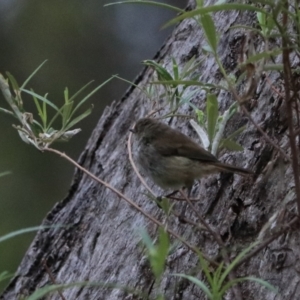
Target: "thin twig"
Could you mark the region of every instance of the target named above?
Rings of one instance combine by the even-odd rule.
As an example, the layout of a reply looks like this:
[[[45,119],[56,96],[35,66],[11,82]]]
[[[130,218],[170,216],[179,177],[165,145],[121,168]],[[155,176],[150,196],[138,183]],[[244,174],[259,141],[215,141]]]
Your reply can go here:
[[[229,266],[231,262],[226,249],[226,246],[223,241],[220,235],[210,227],[197,210],[193,204],[185,194],[180,190],[180,192],[184,198],[185,198],[189,205],[197,215],[199,219],[199,220],[202,224],[211,234],[214,238],[223,251],[220,252],[222,253],[225,263]],[[242,295],[238,284],[232,287],[233,293],[234,293],[237,300],[241,300],[242,299]],[[235,280],[236,276],[234,271],[231,271],[228,275],[230,280]]]
[[[151,215],[146,212],[142,209],[134,202],[109,184],[99,178],[80,165],[75,161],[67,155],[64,153],[52,148],[46,148],[43,150],[48,151],[57,154],[71,163],[80,170],[87,175],[97,182],[103,185],[107,188],[112,191],[116,194],[121,198],[123,199],[137,210],[151,221],[157,225],[163,227],[164,227],[163,223],[162,223]],[[199,250],[198,248],[190,244],[186,241],[174,231],[166,227],[166,231],[180,241],[193,252],[197,253]],[[205,255],[205,259],[206,259],[213,265],[218,266],[218,264],[206,256]]]
[[[45,259],[42,259],[42,263],[46,271],[47,272],[52,283],[53,284],[57,284],[57,283],[51,271],[47,265],[47,264]],[[66,299],[60,290],[58,289],[57,291],[59,295],[62,298],[60,299],[66,300]]]
[[[292,77],[290,61],[289,55],[290,51],[287,39],[283,34],[282,39],[283,56],[284,76],[285,98],[286,104],[287,118],[289,130],[289,138],[291,150],[292,158],[292,164],[297,200],[298,214],[300,214],[300,186],[298,160],[298,153],[296,145],[294,128],[293,121],[292,100],[290,96],[291,91],[290,88],[290,84],[292,81]],[[286,10],[283,14],[282,25],[283,23],[283,30],[285,34],[287,31],[287,22],[288,18]],[[286,0],[284,6],[288,9],[288,4]],[[299,92],[294,90],[294,94],[295,93]]]

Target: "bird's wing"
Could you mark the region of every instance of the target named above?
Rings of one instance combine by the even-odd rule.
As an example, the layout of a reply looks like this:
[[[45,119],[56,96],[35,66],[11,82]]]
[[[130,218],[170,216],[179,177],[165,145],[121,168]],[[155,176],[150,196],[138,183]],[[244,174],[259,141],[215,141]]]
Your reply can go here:
[[[171,137],[168,135],[164,137],[164,132],[159,132],[160,138],[155,140],[155,146],[161,154],[165,156],[169,156],[173,155],[185,157],[196,160],[208,162],[218,162],[218,159],[208,151],[203,148],[191,139],[185,135],[178,131],[173,131],[172,138],[172,143],[168,143],[167,141]],[[157,140],[164,140],[164,143],[157,143]]]

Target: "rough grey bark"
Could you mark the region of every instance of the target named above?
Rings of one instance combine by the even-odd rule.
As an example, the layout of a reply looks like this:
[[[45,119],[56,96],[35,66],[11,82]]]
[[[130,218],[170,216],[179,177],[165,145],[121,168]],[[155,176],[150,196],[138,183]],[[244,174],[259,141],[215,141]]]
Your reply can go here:
[[[45,219],[43,224],[72,224],[70,228],[47,229],[39,232],[25,256],[14,278],[0,298],[5,300],[18,299],[22,295],[29,295],[36,289],[52,283],[42,263],[46,262],[57,283],[68,283],[82,281],[105,283],[115,283],[144,291],[151,291],[150,295],[153,300],[160,289],[167,299],[205,299],[203,293],[193,285],[169,275],[173,273],[193,274],[201,278],[199,271],[195,272],[198,260],[196,255],[180,244],[169,258],[164,278],[159,288],[153,285],[153,279],[136,231],[145,227],[154,239],[158,228],[108,189],[96,183],[80,171],[76,171],[70,191],[67,197],[55,206]],[[219,231],[234,255],[257,238],[263,226],[282,205],[283,201],[289,201],[290,212],[294,209],[294,186],[290,164],[277,159],[276,153],[246,118],[241,114],[234,117],[227,126],[228,134],[244,124],[248,127],[238,139],[244,148],[244,152],[232,153],[221,152],[220,160],[239,166],[253,169],[257,175],[253,180],[236,176],[210,176],[193,187],[192,196],[202,199],[195,204],[210,225]],[[153,104],[137,88],[130,88],[124,97],[106,109],[79,160],[80,164],[132,199],[146,211],[163,221],[167,220],[157,205],[150,201],[144,193],[145,189],[140,183],[129,162],[126,144],[129,129],[135,121],[149,112]],[[247,282],[241,285],[243,299],[297,299],[300,294],[299,279],[299,232],[295,231],[278,239],[238,269],[238,275],[252,275],[266,280],[279,288],[281,294],[276,296],[268,290],[256,284]],[[188,59],[195,55],[198,60],[205,59],[197,71],[202,75],[200,80],[205,82],[220,83],[221,76],[214,59],[203,55],[201,48],[203,44],[203,32],[193,20],[187,20],[179,24],[156,56],[156,60],[170,67],[172,56],[183,66]],[[284,103],[273,94],[265,78],[261,78],[255,99],[248,106],[255,121],[289,154],[286,120],[284,113]],[[228,73],[235,72],[236,63],[243,34],[240,30],[229,30],[230,25],[239,24],[252,25],[255,21],[255,14],[232,11],[215,14],[217,29],[220,34],[219,52]],[[169,217],[168,226],[181,235],[190,243],[202,248],[211,258],[218,254],[218,246],[209,234],[199,231],[187,224],[182,224],[174,217]],[[62,291],[66,299],[134,299],[121,289],[89,287],[76,287]],[[181,118],[170,124],[196,139],[195,133],[187,126],[188,122]],[[153,79],[153,71],[147,68],[136,80],[136,84],[143,86]],[[205,108],[205,93],[198,89],[192,102],[201,109]],[[223,112],[233,101],[230,94],[222,93],[219,105]],[[165,107],[161,114],[169,109],[158,95],[158,105]],[[188,209],[187,217],[197,222],[197,217]],[[185,105],[179,112],[189,114],[191,109]],[[56,291],[46,299],[61,299]],[[276,84],[281,80],[272,73],[270,79]],[[176,203],[175,207],[178,211],[183,203]],[[234,299],[231,291],[225,299]],[[159,196],[162,192],[157,187],[153,187]]]

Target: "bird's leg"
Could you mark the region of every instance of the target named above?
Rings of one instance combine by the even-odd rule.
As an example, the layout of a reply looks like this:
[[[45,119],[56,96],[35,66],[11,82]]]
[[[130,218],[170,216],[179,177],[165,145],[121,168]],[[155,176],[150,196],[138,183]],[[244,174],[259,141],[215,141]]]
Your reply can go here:
[[[162,198],[170,198],[178,192],[178,190],[177,190],[173,191],[174,192],[167,194],[165,197],[164,195],[156,197],[156,202],[159,208],[163,208],[161,206]]]
[[[185,200],[185,202],[184,205],[180,214],[178,218],[178,219],[180,222],[185,224],[186,223],[185,218],[186,209],[188,204]],[[187,196],[185,196],[189,199],[191,192],[192,188],[188,188],[187,191]],[[183,188],[182,190],[181,188],[180,192],[183,196],[184,195]]]

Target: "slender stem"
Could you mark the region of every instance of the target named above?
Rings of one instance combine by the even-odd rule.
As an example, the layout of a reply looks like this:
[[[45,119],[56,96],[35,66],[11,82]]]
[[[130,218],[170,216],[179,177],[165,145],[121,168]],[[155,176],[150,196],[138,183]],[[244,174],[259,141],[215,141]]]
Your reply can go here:
[[[298,151],[296,146],[294,125],[293,122],[293,117],[292,102],[290,84],[293,82],[292,79],[291,67],[289,53],[290,53],[289,44],[285,34],[282,37],[283,58],[284,74],[284,78],[285,96],[287,116],[289,131],[289,140],[291,149],[292,159],[292,165],[297,199],[298,215],[300,212],[300,187],[299,170]],[[287,34],[287,23],[288,17],[286,11],[284,11],[283,16],[282,22],[283,26],[283,32]],[[288,3],[286,0],[284,3],[285,8],[288,9]],[[294,93],[299,92],[294,89]]]
[[[210,227],[200,214],[193,204],[189,199],[183,192],[181,189],[180,192],[184,198],[185,198],[189,205],[197,215],[200,221],[200,222],[214,238],[223,251],[222,252],[223,258],[227,265],[230,265],[231,262],[227,252],[226,247],[220,235]],[[232,287],[234,295],[237,300],[241,300],[242,299],[242,295],[240,289],[238,285],[236,285]],[[236,279],[235,271],[231,271],[228,275],[231,281]]]
[[[44,151],[48,151],[56,154],[67,160],[84,173],[86,174],[94,180],[99,183],[103,185],[107,188],[112,191],[116,194],[121,198],[123,199],[151,221],[157,225],[164,228],[164,224],[143,210],[134,202],[109,184],[99,178],[80,165],[75,161],[67,155],[64,153],[52,148],[45,148]],[[166,231],[180,241],[192,251],[196,253],[200,250],[196,247],[190,244],[186,241],[174,231],[166,227]],[[218,264],[206,256],[205,255],[205,259],[206,259],[213,265],[217,266]]]

